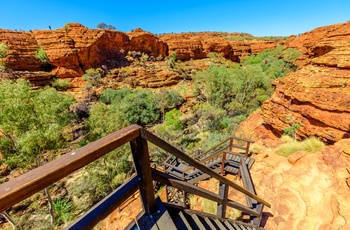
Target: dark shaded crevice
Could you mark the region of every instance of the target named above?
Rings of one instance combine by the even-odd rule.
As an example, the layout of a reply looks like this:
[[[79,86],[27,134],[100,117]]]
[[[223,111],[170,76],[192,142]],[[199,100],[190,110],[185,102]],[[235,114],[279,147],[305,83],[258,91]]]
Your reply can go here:
[[[318,46],[314,47],[311,51],[313,53],[313,57],[317,57],[322,56],[328,53],[334,49],[335,48],[330,46],[324,45],[326,46]]]
[[[290,101],[291,106],[293,103],[294,105],[303,106],[310,106],[315,108],[321,111],[333,113],[344,113],[347,111],[334,110],[322,108],[313,104],[310,102],[303,102],[298,100],[294,98]]]

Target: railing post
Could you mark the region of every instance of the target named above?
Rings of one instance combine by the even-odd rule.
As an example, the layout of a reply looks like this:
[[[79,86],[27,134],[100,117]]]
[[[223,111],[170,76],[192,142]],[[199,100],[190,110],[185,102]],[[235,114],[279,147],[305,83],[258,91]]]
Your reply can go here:
[[[245,157],[248,157],[250,145],[250,142],[247,142],[246,150]]]
[[[143,206],[145,212],[150,215],[154,213],[156,208],[155,195],[154,196],[153,182],[149,156],[148,147],[147,141],[140,136],[139,136],[130,142],[134,163],[135,169],[140,179],[138,185]]]
[[[228,195],[228,189],[229,189],[228,185],[222,182],[220,182],[219,192],[219,196],[221,196],[223,200],[222,204],[218,204],[217,209],[217,215],[221,217],[221,218],[225,218],[226,211],[227,207]]]
[[[221,173],[220,173],[223,177],[225,174],[225,170],[226,156],[226,152],[223,152],[222,160],[221,165]],[[232,137],[230,138],[229,151],[232,151],[233,138]]]
[[[187,207],[186,202],[186,194],[187,194],[184,190],[183,192],[183,207],[186,208]],[[185,181],[185,173],[183,170],[182,175],[182,180]]]
[[[186,202],[186,192],[184,191],[182,191],[183,195],[182,193],[183,197],[183,207],[186,208],[187,207]]]
[[[226,156],[226,152],[223,152],[222,160],[221,165],[221,175],[224,176],[225,174],[225,170]]]

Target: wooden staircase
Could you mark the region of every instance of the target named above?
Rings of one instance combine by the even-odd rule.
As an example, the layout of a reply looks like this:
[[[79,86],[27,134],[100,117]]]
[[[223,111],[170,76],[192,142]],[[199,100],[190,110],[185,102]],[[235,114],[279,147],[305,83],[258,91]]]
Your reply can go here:
[[[185,208],[171,204],[163,203],[158,197],[156,200],[158,211],[155,215],[151,218],[144,213],[142,213],[133,221],[125,228],[126,230],[151,229],[162,229],[171,230],[175,229],[184,230],[208,230],[206,229],[215,230],[258,230],[263,229],[255,225],[218,217],[218,216],[193,210]]]
[[[135,173],[120,186],[70,224],[66,229],[91,229],[108,216],[134,194],[138,190],[142,203],[143,209],[134,222],[129,225],[129,229],[242,229],[259,229],[262,213],[264,206],[271,207],[269,203],[257,195],[250,175],[249,170],[254,161],[248,157],[249,141],[246,148],[233,144],[233,138],[228,139],[230,144],[224,148],[218,146],[219,150],[213,148],[213,152],[205,152],[192,157],[187,155],[141,127],[136,125],[132,125],[64,155],[48,163],[0,185],[0,213],[5,213],[11,207],[36,193],[40,192],[49,186],[117,148],[125,144],[130,144],[135,169]],[[194,211],[186,208],[186,197],[188,193],[205,198],[217,203],[218,207],[217,215]],[[149,156],[148,141],[172,155],[165,164],[164,172],[151,167]],[[154,182],[172,188],[173,200],[180,203],[182,196],[182,204],[164,203],[154,195]],[[236,208],[249,216],[248,223],[230,220],[225,217],[226,207]],[[195,185],[199,181],[209,177],[217,179],[220,183],[218,194],[201,188]],[[228,191],[229,187],[243,193],[246,197],[247,205],[241,204],[228,198]],[[225,172],[234,174],[242,178],[243,187],[223,177]],[[246,151],[243,155],[235,150],[237,146]]]
[[[240,138],[231,137],[231,138],[225,140],[208,151],[199,155],[195,156],[203,165],[215,172],[223,175],[227,173],[235,175],[242,180],[243,187],[252,193],[256,195],[255,188],[249,170],[254,163],[254,160],[248,156],[249,148],[249,144],[253,142],[249,140]],[[175,177],[192,184],[196,184],[211,177],[210,175],[200,170],[189,165],[175,157],[169,156],[164,163],[164,170],[167,174]],[[166,186],[166,195],[167,202],[176,204],[185,207],[189,206],[188,194],[172,187]],[[246,203],[249,208],[256,211],[260,215],[249,215],[248,213],[249,218],[248,222],[256,226],[260,225],[264,205],[248,196],[246,196]],[[234,139],[247,143],[243,146],[234,143]],[[225,213],[220,212],[216,213],[224,217]],[[227,140],[231,142],[227,146],[226,144]],[[243,153],[236,151],[237,150],[244,150]]]

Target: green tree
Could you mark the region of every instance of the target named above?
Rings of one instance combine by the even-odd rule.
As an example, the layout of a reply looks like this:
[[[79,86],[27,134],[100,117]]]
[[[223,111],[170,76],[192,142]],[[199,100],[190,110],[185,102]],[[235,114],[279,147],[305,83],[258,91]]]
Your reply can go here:
[[[120,129],[121,128],[128,125],[127,121],[124,121],[122,112],[120,111],[118,107],[114,106],[107,105],[101,102],[97,102],[99,103],[94,104],[91,109],[89,113],[89,117],[85,123],[87,131],[86,140],[87,142],[94,141]]]
[[[66,94],[59,93],[53,88],[48,87],[43,89],[36,90],[32,90],[28,82],[21,80],[14,82],[3,79],[0,83],[0,150],[4,156],[0,161],[6,163],[9,169],[17,167],[23,167],[27,164],[40,163],[38,156],[47,151],[57,150],[66,146],[71,137],[69,132],[71,123],[75,117],[70,111],[70,106],[74,101],[73,97]]]
[[[117,90],[110,88],[104,90],[101,95],[100,98],[101,101],[106,104],[119,104],[123,100],[125,96],[132,93],[132,90],[129,88],[125,87]]]
[[[115,26],[111,25],[107,25],[106,23],[102,22],[103,23],[99,23],[97,26],[97,28],[102,29],[107,29],[114,30],[117,28]]]
[[[145,125],[154,123],[159,120],[160,116],[160,110],[158,106],[158,100],[152,92],[148,90],[136,89],[138,90],[134,90],[133,94],[128,94],[123,100],[123,104],[121,104],[121,109],[125,115],[125,119],[132,124],[137,124],[145,126]]]

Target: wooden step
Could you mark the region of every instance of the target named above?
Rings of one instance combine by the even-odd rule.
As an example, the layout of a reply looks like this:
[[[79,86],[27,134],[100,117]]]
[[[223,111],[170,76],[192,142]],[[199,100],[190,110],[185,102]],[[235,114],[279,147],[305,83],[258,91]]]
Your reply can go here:
[[[173,219],[175,224],[178,229],[192,230],[192,228],[184,215],[185,214],[181,211],[179,211],[179,213],[177,215],[173,216]]]
[[[226,230],[227,228],[223,225],[219,219],[215,219],[214,221],[217,226],[220,230]]]
[[[198,216],[196,214],[192,214],[191,216],[195,223],[197,228],[201,230],[206,230],[205,226],[203,224],[200,220]]]
[[[227,227],[229,230],[235,230],[235,228],[227,221],[224,222],[224,223]]]
[[[213,224],[211,220],[207,217],[204,218],[204,219],[207,224],[210,228],[211,229],[216,230],[216,228]]]

